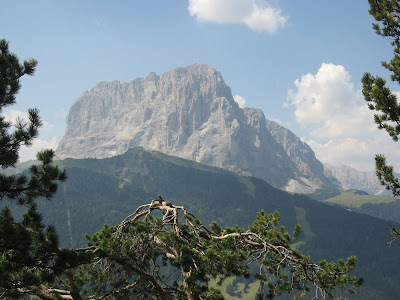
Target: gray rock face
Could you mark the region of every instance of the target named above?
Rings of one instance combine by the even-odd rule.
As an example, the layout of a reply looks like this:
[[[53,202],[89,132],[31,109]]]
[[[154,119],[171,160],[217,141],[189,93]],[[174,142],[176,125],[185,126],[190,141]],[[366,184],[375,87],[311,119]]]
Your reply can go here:
[[[295,165],[301,179],[306,185],[311,187],[313,191],[323,186],[327,188],[341,188],[341,184],[333,175],[330,171],[325,169],[323,164],[318,160],[316,159],[315,154],[308,144],[301,141],[299,137],[298,137],[286,128],[272,121],[267,121],[267,129],[274,138],[277,143],[282,146],[286,154]],[[299,184],[293,179],[289,182],[289,186]],[[296,188],[295,187],[289,190],[298,190],[302,187]],[[306,189],[302,192],[308,192]]]
[[[309,192],[324,185],[337,186],[337,182],[325,176],[321,164],[316,158],[312,150],[286,129],[271,121],[267,121],[260,109],[249,108],[241,109],[232,97],[231,91],[217,70],[207,65],[195,64],[187,67],[175,69],[159,76],[152,72],[145,78],[139,78],[128,83],[112,82],[101,82],[74,102],[68,115],[66,131],[56,152],[57,159],[94,157],[103,158],[123,153],[130,148],[138,146],[193,160],[198,162],[231,170],[244,175],[252,175],[265,180],[274,186],[292,191]]]
[[[339,180],[344,190],[355,189],[361,190],[367,192],[368,194],[375,195],[390,196],[392,195],[391,191],[386,190],[384,186],[381,185],[377,178],[375,171],[365,172],[357,170],[348,166],[340,165],[342,166],[335,166],[327,164],[324,166],[331,171],[334,177]],[[399,178],[399,174],[394,174]]]

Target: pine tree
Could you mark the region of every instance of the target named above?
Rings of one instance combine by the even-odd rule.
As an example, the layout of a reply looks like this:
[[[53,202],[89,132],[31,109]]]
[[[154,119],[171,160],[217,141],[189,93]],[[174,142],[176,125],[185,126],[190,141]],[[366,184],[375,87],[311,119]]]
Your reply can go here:
[[[362,79],[363,89],[362,91],[365,99],[368,103],[368,108],[377,112],[374,116],[374,120],[380,130],[384,129],[395,142],[399,141],[400,129],[400,106],[397,100],[397,96],[392,92],[383,78],[378,76],[374,77],[369,73],[365,73]],[[369,12],[375,19],[379,23],[374,23],[373,27],[378,35],[389,38],[391,45],[393,46],[394,56],[390,62],[382,62],[383,67],[391,72],[391,80],[400,84],[400,1],[396,0],[384,0],[386,1],[369,0],[370,8]],[[394,167],[387,164],[385,155],[379,154],[375,156],[376,170],[376,174],[382,185],[385,185],[388,190],[391,190],[394,196],[400,196],[400,184],[399,179],[394,176]],[[400,233],[395,227],[390,227],[394,238],[391,242],[396,241],[400,241]]]
[[[86,285],[91,292],[85,299],[174,299],[198,300],[203,299],[225,299],[220,291],[210,285],[211,279],[223,280],[232,276],[248,278],[253,276],[259,280],[261,285],[257,295],[257,299],[268,299],[278,295],[298,290],[295,299],[300,298],[310,292],[313,296],[334,299],[335,288],[356,287],[364,281],[348,274],[355,268],[355,256],[334,263],[322,260],[318,264],[311,262],[309,257],[290,247],[292,240],[300,235],[302,229],[297,224],[292,237],[283,226],[277,227],[280,217],[277,212],[270,214],[259,211],[253,224],[246,230],[237,226],[222,228],[214,221],[208,229],[194,214],[181,206],[177,206],[160,198],[140,206],[117,226],[104,226],[102,230],[88,237],[88,247],[79,251],[90,251],[92,255],[89,261],[81,265],[74,278],[76,284],[82,291]],[[67,284],[63,289],[69,289]]]
[[[42,221],[42,215],[38,212],[36,201],[40,198],[50,199],[57,190],[57,181],[65,181],[66,173],[51,165],[54,154],[52,150],[43,150],[36,155],[41,164],[31,166],[29,174],[13,176],[0,175],[0,201],[9,201],[28,208],[21,220],[15,220],[9,208],[5,205],[0,214],[0,298],[16,298],[26,294],[45,295],[46,291],[43,286],[55,280],[55,272],[51,269],[55,266],[54,253],[58,251],[58,236],[53,226],[45,227]],[[37,109],[28,109],[28,120],[16,119],[15,130],[11,129],[12,123],[6,120],[4,116],[0,115],[0,165],[2,169],[15,166],[19,158],[19,150],[22,145],[30,146],[38,134],[38,130],[42,123]],[[17,56],[9,52],[9,43],[5,40],[0,40],[0,114],[4,107],[14,104],[16,95],[20,88],[20,78],[25,75],[33,75],[37,64],[36,60],[32,59],[26,60],[21,64]]]

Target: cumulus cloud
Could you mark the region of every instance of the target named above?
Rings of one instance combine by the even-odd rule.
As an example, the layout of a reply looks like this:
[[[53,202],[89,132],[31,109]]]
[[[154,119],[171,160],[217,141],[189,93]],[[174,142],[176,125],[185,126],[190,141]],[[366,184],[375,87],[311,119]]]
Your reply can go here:
[[[28,119],[28,114],[26,111],[14,110],[9,110],[4,113],[5,120],[10,122],[13,124],[15,124],[16,120],[18,119],[25,120],[27,123]],[[42,122],[43,124],[41,128],[43,130],[47,130],[55,126],[52,126],[54,125],[48,123],[46,120],[42,119]]]
[[[238,103],[239,107],[243,109],[245,106],[246,101],[245,98],[244,98],[239,95],[235,95],[234,97],[233,95],[234,100]]]
[[[24,146],[21,146],[19,154],[20,154],[19,162],[22,162],[30,160],[35,160],[36,158],[36,153],[44,149],[51,149],[56,150],[58,143],[56,138],[54,135],[51,140],[35,139],[32,144],[32,145],[28,147]]]
[[[282,11],[277,6],[273,6],[270,1],[262,0],[189,0],[189,5],[188,9],[191,16],[196,16],[199,21],[207,21],[219,23],[241,23],[246,25],[253,30],[270,32],[272,34],[285,25],[287,17],[282,15]]]
[[[27,147],[28,146],[21,146],[19,154],[20,156],[19,162],[22,162],[30,160],[36,160],[36,153],[44,149],[51,149],[55,150],[58,145],[57,139],[54,135],[50,140],[46,140],[38,138],[34,139],[31,146]],[[28,122],[28,113],[24,111],[16,110],[9,110],[4,112],[5,119],[15,125],[17,119],[26,120],[24,121]],[[40,130],[48,130],[55,126],[49,123],[42,119],[43,124]]]
[[[314,151],[316,153],[316,157],[322,162],[338,166],[343,165],[349,166],[361,171],[370,171],[374,170],[375,159],[375,155],[379,153],[386,156],[389,164],[394,164],[399,170],[400,164],[400,158],[398,154],[398,144],[394,143],[384,132],[380,131],[377,134],[371,137],[362,137],[336,138],[326,141],[316,140],[314,139],[304,140]]]
[[[400,162],[397,146],[385,132],[378,130],[373,120],[374,112],[369,110],[360,90],[355,89],[350,75],[343,66],[323,63],[315,75],[308,73],[295,81],[296,91],[289,90],[287,100],[283,107],[294,108],[294,113],[297,123],[310,130],[310,137],[305,139],[315,152],[318,160],[335,165],[345,164],[360,170],[372,170],[374,166],[374,158],[376,153],[384,154],[396,164]]]

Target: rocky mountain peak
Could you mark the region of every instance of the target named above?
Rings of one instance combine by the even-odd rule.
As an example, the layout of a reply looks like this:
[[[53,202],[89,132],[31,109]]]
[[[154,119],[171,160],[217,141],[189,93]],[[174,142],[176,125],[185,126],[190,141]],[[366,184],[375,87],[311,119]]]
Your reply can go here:
[[[246,175],[252,175],[263,179],[275,186],[293,191],[309,192],[324,185],[336,186],[337,182],[325,177],[321,163],[316,159],[312,150],[286,129],[273,122],[266,120],[261,110],[254,108],[241,109],[234,100],[230,89],[224,81],[219,71],[209,65],[195,64],[185,67],[180,67],[159,76],[152,72],[145,78],[138,78],[128,83],[112,82],[101,82],[78,98],[72,106],[68,115],[66,132],[56,152],[58,159],[91,157],[104,158],[123,153],[129,149],[138,146],[193,160],[205,164],[225,168]]]
[[[330,171],[333,175],[341,184],[344,190],[354,189],[361,190],[373,195],[392,196],[392,191],[388,190],[381,184],[376,175],[376,171],[360,171],[351,167],[342,165],[340,166],[334,166],[329,164],[325,164],[325,169]],[[400,174],[395,174],[396,178],[400,178]]]

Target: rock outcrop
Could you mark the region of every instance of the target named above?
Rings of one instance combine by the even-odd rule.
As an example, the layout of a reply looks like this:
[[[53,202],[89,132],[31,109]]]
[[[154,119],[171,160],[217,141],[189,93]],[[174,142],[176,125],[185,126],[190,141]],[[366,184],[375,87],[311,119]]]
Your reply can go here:
[[[386,190],[385,186],[381,185],[376,175],[375,171],[369,171],[369,172],[357,170],[348,166],[340,165],[342,166],[335,166],[327,164],[324,166],[331,171],[333,175],[341,183],[343,190],[356,189],[361,190],[373,195],[392,196],[392,192],[387,190]],[[398,179],[400,174],[395,174]]]
[[[315,154],[308,144],[307,144],[289,130],[273,121],[267,121],[267,129],[274,138],[277,143],[282,146],[289,159],[295,164],[296,168],[301,173],[301,181],[305,183],[314,190],[324,187],[329,188],[340,188],[341,186],[340,182],[336,179],[330,171],[326,169],[320,161],[316,159]],[[287,185],[294,187],[287,190],[294,190],[301,191],[301,187],[296,188],[298,182],[292,179]]]
[[[59,159],[92,157],[103,158],[123,153],[129,149],[138,146],[206,164],[231,170],[243,175],[251,175],[265,180],[274,186],[291,191],[309,192],[323,186],[338,187],[338,182],[324,175],[322,164],[316,159],[313,151],[304,143],[288,130],[271,121],[266,120],[260,109],[250,108],[241,109],[233,99],[230,88],[226,85],[219,71],[208,65],[196,64],[178,68],[159,76],[152,72],[145,78],[139,78],[128,83],[112,82],[101,82],[76,100],[68,113],[66,131],[55,154]]]

